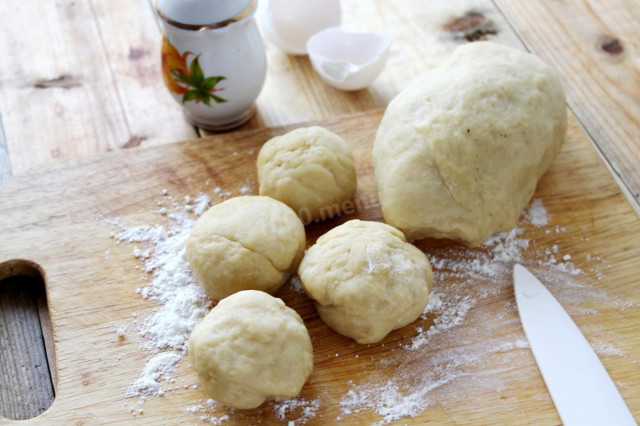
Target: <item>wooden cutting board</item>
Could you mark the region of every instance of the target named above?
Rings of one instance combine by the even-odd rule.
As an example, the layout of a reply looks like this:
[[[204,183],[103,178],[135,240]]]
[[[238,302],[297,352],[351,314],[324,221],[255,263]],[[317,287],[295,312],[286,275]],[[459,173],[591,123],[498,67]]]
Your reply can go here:
[[[485,276],[455,270],[456,266],[474,268],[472,263],[454,263],[456,258],[474,260],[490,249],[468,250],[452,242],[427,240],[418,244],[434,262],[436,274],[434,289],[441,297],[460,296],[458,300],[442,301],[469,310],[448,318],[436,309],[411,325],[392,333],[380,344],[359,345],[324,326],[307,297],[286,285],[277,294],[300,313],[309,329],[315,350],[315,369],[297,402],[284,409],[271,402],[256,410],[240,412],[207,405],[204,391],[192,385],[198,382],[185,357],[177,365],[171,391],[143,400],[125,398],[125,390],[138,376],[150,353],[142,349],[134,327],[129,327],[122,341],[114,329],[154,311],[158,306],[135,293],[145,277],[129,243],[114,244],[113,227],[103,218],[118,218],[127,225],[166,224],[166,217],[155,213],[164,188],[177,199],[207,192],[217,204],[216,187],[234,196],[246,192],[257,193],[255,161],[261,143],[296,126],[222,134],[208,138],[66,162],[16,178],[0,188],[0,278],[41,270],[45,279],[53,329],[58,377],[56,400],[48,411],[29,422],[45,424],[166,423],[214,421],[232,424],[286,424],[288,420],[307,424],[362,423],[393,419],[400,411],[413,416],[396,419],[399,423],[503,424],[508,423],[555,424],[560,422],[528,347],[517,316],[511,284],[503,276],[494,283]],[[548,211],[548,223],[542,225],[523,220],[519,226],[521,261],[540,276],[566,307],[594,346],[638,421],[640,417],[640,299],[638,291],[640,221],[577,123],[571,116],[566,145],[538,186],[535,196]],[[333,226],[353,218],[381,220],[373,179],[371,147],[382,111],[342,117],[319,123],[344,137],[353,149],[360,183],[356,199],[362,201],[356,213],[307,227],[309,244]],[[415,351],[405,347],[439,326],[448,328]]]

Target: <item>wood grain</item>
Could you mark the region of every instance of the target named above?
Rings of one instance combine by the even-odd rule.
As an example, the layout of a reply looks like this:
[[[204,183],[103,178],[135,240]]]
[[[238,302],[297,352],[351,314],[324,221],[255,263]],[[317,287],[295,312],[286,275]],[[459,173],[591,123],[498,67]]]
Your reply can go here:
[[[39,309],[37,298],[44,296],[44,284],[36,278],[21,276],[0,280],[0,390],[0,416],[18,420],[35,417],[48,409],[54,399],[54,390],[43,342],[44,338],[40,327],[33,327],[30,318],[37,317]]]
[[[564,2],[552,1],[536,2],[513,0],[494,0],[514,27],[529,49],[553,65],[559,70],[567,95],[568,103],[593,140],[632,194],[636,202],[640,202],[640,106],[640,24],[640,3],[633,0],[584,0],[576,2]]]
[[[11,221],[0,229],[0,276],[9,259],[28,259],[40,265],[46,273],[59,377],[56,399],[49,410],[29,423],[155,423],[198,422],[202,413],[187,414],[185,410],[207,399],[201,389],[191,389],[197,378],[184,359],[174,375],[179,388],[143,402],[124,398],[125,388],[136,379],[149,354],[141,350],[134,331],[119,341],[113,325],[130,321],[134,312],[140,319],[158,307],[137,294],[141,273],[130,246],[116,245],[109,236],[113,229],[99,217],[118,217],[127,225],[165,223],[165,217],[151,213],[165,188],[178,199],[204,192],[212,194],[215,185],[238,196],[244,184],[257,191],[255,159],[261,143],[296,126],[229,133],[210,138],[63,162],[39,172],[21,176],[0,188],[0,199],[14,200],[0,207],[0,213]],[[523,236],[533,244],[525,250],[523,262],[541,273],[537,251],[559,246],[583,272],[580,284],[611,295],[580,306],[568,306],[573,317],[591,341],[609,340],[624,356],[601,356],[604,363],[620,390],[636,418],[640,418],[640,373],[636,367],[640,354],[640,303],[636,289],[639,260],[637,251],[640,222],[572,116],[566,145],[538,186],[535,196],[543,201],[551,219],[547,228],[525,227]],[[277,295],[299,312],[310,331],[314,347],[315,369],[300,397],[323,402],[309,424],[327,424],[341,416],[346,421],[370,423],[381,419],[368,409],[353,415],[342,414],[339,402],[352,385],[375,380],[377,384],[432,362],[435,369],[447,367],[436,362],[443,354],[507,337],[512,341],[524,338],[513,304],[512,286],[505,284],[468,313],[460,327],[441,337],[440,344],[411,354],[402,349],[416,333],[415,326],[431,327],[436,319],[432,316],[392,333],[377,345],[360,345],[332,331],[319,319],[310,300],[286,286]],[[492,354],[467,372],[478,386],[499,379],[500,386],[484,385],[481,391],[452,391],[445,386],[418,417],[400,419],[398,423],[421,424],[425,422],[470,424],[509,423],[557,424],[559,420],[529,350],[516,347]],[[334,119],[319,123],[343,136],[354,150],[359,183],[357,199],[375,200],[354,214],[307,227],[309,244],[329,228],[353,217],[379,221],[381,217],[375,196],[370,147],[382,112],[374,111]],[[235,413],[218,407],[206,412],[214,416],[229,415],[229,424],[282,424],[268,403],[265,409]],[[424,240],[418,246],[432,255],[452,251],[464,254],[470,251],[448,241]],[[454,285],[483,286],[482,278],[465,283],[452,278],[434,284],[443,287]],[[130,409],[143,408],[144,413],[134,418]],[[27,209],[36,203],[41,209]]]
[[[0,54],[3,59],[0,78],[0,183],[7,181],[13,172],[20,174],[31,168],[64,158],[89,155],[140,145],[163,143],[196,137],[196,132],[183,118],[180,108],[166,91],[160,77],[159,66],[160,35],[146,0],[105,2],[73,1],[51,2],[43,5],[36,1],[20,2],[0,17]],[[10,337],[40,333],[40,324],[48,320],[47,303],[40,303],[39,310],[26,310],[15,325],[23,331]],[[0,393],[8,398],[26,394],[22,385],[28,378],[15,373],[2,376],[7,380]],[[34,347],[29,353],[44,356],[35,364],[44,364],[49,360],[43,355],[52,353],[50,347],[46,352],[40,347]],[[50,327],[42,330],[45,343],[50,345],[52,340]],[[42,377],[43,383],[55,382],[55,377]],[[19,410],[21,400],[15,399],[13,409]],[[4,307],[13,306],[6,294]],[[33,410],[26,410],[24,416],[33,415]],[[15,300],[15,306],[20,306],[20,300]]]
[[[50,406],[54,398],[56,378],[52,331],[44,288],[44,283],[41,278],[20,276],[13,275],[10,279],[0,275],[0,402],[0,416],[15,419],[27,419],[39,415]],[[2,123],[0,119],[0,185],[11,178],[11,167],[3,132]]]
[[[109,61],[110,70],[121,109],[125,118],[125,124],[129,137],[121,146],[127,148],[139,145],[154,145],[197,137],[194,127],[184,120],[181,108],[170,95],[162,81],[160,70],[160,57],[161,35],[147,0],[117,0],[108,2],[100,1],[91,1],[93,15],[99,30],[101,47],[105,52]]]
[[[195,133],[182,116],[180,106],[173,101],[163,85],[159,70],[159,50],[160,35],[148,2],[144,0],[107,2],[65,0],[42,7],[37,1],[21,2],[10,15],[0,18],[0,52],[6,64],[0,71],[0,111],[5,127],[7,149],[13,172],[19,174],[30,168],[60,159],[94,154],[139,145],[152,145],[195,137]],[[496,32],[485,37],[518,46],[518,39],[490,1],[458,0],[427,8],[417,0],[396,5],[382,0],[343,1],[344,27],[388,32],[394,40],[388,67],[370,88],[355,92],[343,92],[326,85],[314,72],[307,57],[287,55],[267,43],[268,75],[265,87],[257,101],[258,113],[244,128],[257,128],[326,118],[383,107],[417,75],[434,66],[465,39],[445,29],[447,22],[473,10],[482,12],[495,28]],[[25,144],[22,137],[27,129],[33,137]]]
[[[182,118],[180,110],[164,89],[159,73],[159,34],[145,0],[126,2],[107,2],[62,0],[44,5],[37,1],[14,2],[11,12],[0,17],[0,56],[4,59],[0,74],[0,111],[13,174],[19,174],[28,169],[57,159],[89,155],[145,142],[173,141],[196,136]],[[30,134],[29,142],[25,143],[25,134]]]
[[[6,182],[11,176],[12,172],[8,153],[6,143],[4,136],[4,132],[1,119],[0,120],[0,184]]]

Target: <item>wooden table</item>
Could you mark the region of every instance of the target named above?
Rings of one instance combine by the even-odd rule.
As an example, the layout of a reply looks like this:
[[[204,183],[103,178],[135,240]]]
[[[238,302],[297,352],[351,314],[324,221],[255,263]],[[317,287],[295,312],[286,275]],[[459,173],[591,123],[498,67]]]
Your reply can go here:
[[[495,40],[532,51],[559,70],[566,91],[569,107],[582,125],[636,211],[640,210],[640,3],[632,0],[585,0],[572,2],[511,0],[461,0],[441,2],[372,0],[343,0],[344,27],[390,32],[393,47],[385,71],[367,90],[346,93],[325,85],[313,71],[307,56],[289,56],[267,45],[268,80],[257,102],[258,112],[242,129],[258,128],[316,120],[382,108],[419,73],[437,65],[458,45],[480,39]],[[147,0],[101,2],[93,0],[44,2],[33,0],[12,1],[0,19],[0,183],[33,169],[62,159],[162,144],[206,135],[184,121],[181,110],[164,88],[159,70],[160,34]],[[36,416],[47,408],[54,397],[55,370],[47,368],[51,353],[51,335],[41,282],[4,282],[0,290],[0,415],[19,419]]]

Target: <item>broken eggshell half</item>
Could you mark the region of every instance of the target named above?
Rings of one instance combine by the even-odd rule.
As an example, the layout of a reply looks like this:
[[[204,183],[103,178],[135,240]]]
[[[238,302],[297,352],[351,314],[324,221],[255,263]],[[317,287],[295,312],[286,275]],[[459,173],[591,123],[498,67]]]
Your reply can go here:
[[[314,69],[325,82],[338,89],[351,91],[363,89],[371,84],[383,70],[387,59],[390,43],[390,37],[386,34],[374,32],[351,31],[336,27],[332,27],[314,34],[307,42],[307,51]]]
[[[326,28],[341,25],[342,16],[340,0],[267,0],[260,16],[261,28],[267,40],[286,53],[297,55],[307,54],[307,41],[314,34]]]

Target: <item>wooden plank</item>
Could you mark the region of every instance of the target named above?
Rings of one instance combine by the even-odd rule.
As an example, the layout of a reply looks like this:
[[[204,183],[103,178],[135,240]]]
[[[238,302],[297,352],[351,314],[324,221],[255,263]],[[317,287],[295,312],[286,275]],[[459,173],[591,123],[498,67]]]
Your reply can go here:
[[[38,326],[41,330],[42,338],[41,344],[44,348],[49,376],[48,380],[52,384],[54,393],[57,385],[57,368],[55,359],[53,331],[44,283],[40,277],[33,282],[38,284],[31,290],[34,295],[37,308],[38,320]]]
[[[106,54],[120,104],[125,116],[129,139],[123,144],[126,148],[141,145],[154,145],[197,137],[194,127],[184,120],[181,107],[171,96],[164,86],[160,70],[160,57],[161,35],[148,0],[117,0],[108,2],[91,0],[93,14],[99,30],[101,45]]]
[[[27,419],[39,415],[52,404],[55,393],[56,373],[53,346],[53,336],[43,283],[35,277],[14,277],[0,281],[0,402],[0,416],[16,419]],[[11,167],[5,142],[1,119],[0,122],[0,185],[11,178]]]
[[[203,413],[186,410],[205,403],[207,397],[201,389],[191,387],[197,380],[186,359],[180,360],[164,395],[140,401],[125,399],[125,389],[137,378],[150,354],[140,348],[134,317],[141,321],[159,306],[135,293],[143,274],[129,244],[116,245],[110,234],[114,229],[96,217],[118,218],[126,225],[168,225],[166,216],[154,214],[165,187],[178,201],[203,191],[215,198],[215,186],[239,196],[244,185],[257,192],[255,157],[263,141],[296,126],[227,133],[215,137],[60,163],[40,172],[18,177],[0,189],[0,197],[14,200],[0,208],[0,212],[12,225],[0,228],[0,266],[5,259],[24,258],[38,263],[46,273],[59,374],[56,401],[33,424],[135,422],[144,424],[198,422]],[[636,285],[640,258],[637,251],[640,222],[572,116],[565,147],[539,185],[535,197],[542,200],[550,215],[546,227],[523,226],[521,236],[531,243],[522,252],[522,261],[542,273],[541,256],[555,246],[571,256],[575,266],[583,271],[579,276],[564,275],[558,280],[579,279],[577,285],[552,283],[551,290],[573,292],[563,298],[575,320],[592,342],[611,342],[612,350],[601,358],[635,415],[640,412],[640,373],[635,362],[640,358],[640,305]],[[422,369],[431,361],[434,371],[445,371],[453,366],[437,361],[447,354],[494,341],[518,342],[525,339],[516,314],[511,284],[488,281],[494,292],[477,302],[459,326],[442,335],[438,345],[430,344],[413,353],[404,348],[416,334],[416,327],[431,328],[438,317],[431,315],[393,333],[377,345],[360,345],[329,330],[320,320],[310,300],[286,286],[277,295],[301,314],[312,335],[316,368],[300,396],[308,401],[319,400],[318,411],[308,424],[327,424],[341,416],[345,422],[371,423],[382,418],[367,407],[355,414],[344,413],[339,402],[355,385],[376,379],[384,386],[387,380]],[[558,418],[528,348],[515,345],[485,357],[468,372],[469,382],[456,389],[453,382],[439,388],[415,418],[399,418],[398,423],[457,423],[462,424],[513,423],[558,424]],[[308,243],[333,226],[353,217],[382,220],[376,200],[370,148],[382,113],[377,110],[318,123],[342,135],[353,149],[358,175],[358,199],[374,200],[352,215],[307,227]],[[228,415],[230,424],[273,424],[282,422],[270,402],[263,409],[245,412],[228,411],[217,405],[203,412],[216,418]],[[418,246],[432,257],[453,252],[463,254],[478,253],[445,241],[424,240]],[[441,290],[454,285],[471,291],[486,284],[483,277],[468,279],[440,278],[433,287]],[[113,324],[130,324],[126,338],[119,340]],[[598,297],[573,304],[590,290]],[[24,215],[33,203],[42,207]]]
[[[56,159],[89,155],[139,144],[147,140],[149,144],[193,137],[194,133],[181,117],[180,108],[172,103],[162,84],[159,71],[159,35],[145,0],[138,0],[130,6],[123,6],[126,2],[112,3],[64,0],[44,4],[35,0],[13,3],[11,12],[0,16],[0,55],[3,59],[3,66],[0,70],[0,115],[4,124],[5,139],[14,175]],[[29,140],[24,141],[28,130]]]
[[[431,4],[427,8],[421,0],[391,2],[384,0],[361,0],[357,1],[343,1],[343,27],[348,29],[387,32],[392,39],[391,50],[386,68],[370,87],[359,91],[349,92],[336,89],[327,84],[315,73],[307,56],[297,56],[286,54],[270,43],[266,43],[267,64],[268,68],[266,84],[257,100],[257,116],[242,128],[246,129],[282,125],[311,120],[325,119],[351,113],[372,110],[386,106],[393,97],[419,75],[438,65],[458,46],[471,40],[483,39],[497,41],[516,47],[522,47],[521,41],[491,1],[458,0]],[[472,12],[480,17],[474,23],[464,19]],[[450,28],[451,22],[463,22],[458,27]],[[258,10],[258,17],[264,11]],[[207,136],[213,133],[203,131]]]
[[[183,120],[180,108],[167,93],[159,76],[159,56],[160,36],[146,1],[132,2],[85,4],[77,6],[75,2],[59,3],[55,9],[55,17],[42,17],[43,22],[32,24],[41,6],[36,2],[24,3],[10,19],[13,25],[2,25],[2,30],[9,35],[2,44],[4,64],[14,61],[26,63],[3,68],[3,80],[11,83],[2,88],[8,91],[4,112],[5,121],[9,120],[13,156],[9,155],[4,135],[0,135],[0,182],[7,180],[11,173],[11,159],[18,174],[27,168],[62,157],[93,154],[117,148],[162,143],[196,136],[194,129]],[[21,327],[29,335],[42,332],[45,351],[35,346],[31,352],[33,356],[46,355],[36,363],[55,366],[52,345],[53,340],[46,300],[37,292],[38,310],[26,310],[15,327]],[[29,62],[26,56],[42,44],[44,30],[55,55],[66,56],[67,61],[48,61],[38,58],[38,67]],[[2,393],[12,389],[18,390],[25,378],[17,371],[5,377],[10,380]],[[110,103],[115,110],[122,109],[122,117],[95,109],[90,104]],[[114,127],[125,127],[124,140],[115,138]],[[13,31],[19,31],[21,42],[17,47],[9,43],[19,35]],[[87,78],[83,81],[68,70],[73,68]],[[24,144],[23,134],[30,134],[34,143]],[[56,383],[56,369],[52,368],[49,382]],[[41,121],[46,124],[31,128],[32,120]],[[24,102],[24,97],[35,97],[40,100]],[[20,401],[15,400],[17,413],[21,408]],[[50,114],[53,110],[57,119],[52,121]],[[42,109],[39,102],[52,107]],[[29,21],[29,26],[15,24]],[[95,56],[103,60],[95,63]],[[24,69],[32,64],[34,69]],[[7,306],[13,306],[7,298]],[[44,78],[51,75],[62,77]],[[18,299],[14,305],[20,307]],[[52,59],[47,53],[44,58]]]
[[[19,174],[30,168],[58,158],[81,156],[116,149],[119,143],[125,143],[128,137],[110,73],[108,59],[100,47],[100,37],[88,2],[65,1],[42,3],[35,1],[16,2],[12,7],[12,13],[0,16],[0,27],[3,35],[0,45],[0,56],[4,59],[0,74],[3,84],[0,90],[0,110],[5,130],[5,135],[14,174]],[[29,129],[29,143],[24,143],[25,129]]]
[[[38,321],[38,306],[35,294],[43,294],[42,282],[30,277],[21,276],[9,278],[0,282],[0,390],[0,416],[18,420],[28,419],[37,416],[49,408],[54,399],[54,389],[44,348],[43,338]],[[35,318],[37,326],[33,326],[33,318]]]
[[[567,95],[568,102],[575,114],[631,193],[636,202],[640,203],[640,107],[640,45],[636,42],[640,37],[640,3],[633,0],[588,0],[577,2],[552,1],[534,2],[523,0],[494,0],[531,51],[555,66],[560,72]]]
[[[10,161],[4,135],[4,130],[2,124],[1,115],[0,117],[0,184],[4,183],[10,178],[12,174]]]

